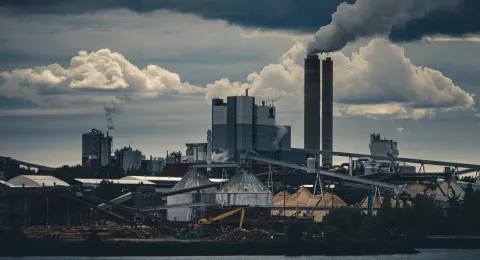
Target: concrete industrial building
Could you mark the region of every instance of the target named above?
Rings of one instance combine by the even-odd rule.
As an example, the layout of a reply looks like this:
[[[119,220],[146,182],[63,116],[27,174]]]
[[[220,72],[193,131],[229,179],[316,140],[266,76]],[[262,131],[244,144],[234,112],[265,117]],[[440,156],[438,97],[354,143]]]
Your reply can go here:
[[[207,156],[207,143],[186,143],[187,148],[186,150],[186,154],[188,162],[193,163],[202,162],[206,162]]]
[[[112,137],[108,135],[108,131],[106,136],[100,131],[92,128],[91,132],[82,134],[82,166],[98,168],[101,166],[109,165],[111,163],[112,145],[113,141]]]
[[[233,160],[238,161],[241,153],[248,151],[254,150],[260,153],[274,157],[275,153],[279,153],[291,150],[291,131],[290,126],[276,126],[276,110],[274,105],[267,105],[263,101],[261,105],[255,105],[255,98],[248,95],[248,89],[245,96],[235,96],[227,97],[226,104],[223,99],[216,98],[212,100],[212,148],[213,152],[221,152],[228,151],[228,157]]]

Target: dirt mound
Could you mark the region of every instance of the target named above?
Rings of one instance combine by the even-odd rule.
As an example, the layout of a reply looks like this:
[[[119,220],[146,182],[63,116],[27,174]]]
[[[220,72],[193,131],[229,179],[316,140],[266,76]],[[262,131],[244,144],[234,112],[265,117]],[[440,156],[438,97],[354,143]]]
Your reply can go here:
[[[275,205],[277,203],[281,202],[283,205],[284,199],[285,201],[287,200],[293,195],[287,192],[283,191],[281,192],[280,192],[276,195],[275,196],[274,198],[273,196],[273,204]]]
[[[307,188],[303,187],[301,187],[297,192],[289,197],[286,203],[288,205],[292,205],[306,206],[313,195]]]

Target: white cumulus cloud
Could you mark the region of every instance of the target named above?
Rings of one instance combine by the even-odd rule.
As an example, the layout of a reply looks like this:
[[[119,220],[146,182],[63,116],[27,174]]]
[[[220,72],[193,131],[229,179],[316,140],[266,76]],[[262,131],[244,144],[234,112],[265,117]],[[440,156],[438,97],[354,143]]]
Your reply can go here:
[[[447,111],[458,109],[471,109],[474,105],[473,96],[454,84],[452,80],[444,76],[440,71],[415,65],[404,54],[404,49],[383,39],[374,39],[366,46],[353,53],[351,58],[340,52],[330,54],[334,62],[334,86],[335,116],[367,116],[373,118],[387,117],[420,119],[426,117],[430,118],[434,117],[437,110]],[[249,87],[251,94],[265,100],[278,100],[276,103],[279,108],[290,109],[300,109],[303,105],[303,59],[306,53],[306,49],[302,43],[298,43],[282,55],[277,64],[269,64],[260,71],[250,74],[244,82],[231,82],[226,79],[219,80],[207,86],[207,99],[216,96],[238,95],[244,93],[245,89]]]
[[[142,95],[170,93],[188,93],[203,92],[202,88],[194,86],[187,82],[182,82],[179,75],[156,65],[149,65],[142,70],[130,62],[121,54],[105,48],[94,52],[81,51],[71,59],[70,66],[66,68],[56,64],[28,69],[17,69],[0,73],[4,81],[1,85],[1,94],[7,97],[13,98],[28,99],[40,104],[49,101],[45,96],[54,93],[59,94],[91,89],[104,90],[123,90],[138,93]]]
[[[132,93],[139,97],[150,97],[165,94],[204,93],[208,103],[214,97],[224,97],[232,95],[243,95],[246,89],[259,100],[274,101],[279,110],[301,111],[303,107],[303,60],[307,51],[303,43],[297,43],[282,55],[277,63],[268,65],[258,72],[250,73],[244,81],[232,81],[227,78],[222,78],[204,86],[196,86],[181,80],[179,75],[157,65],[149,65],[142,69],[131,63],[121,54],[107,49],[92,52],[80,51],[77,56],[73,57],[69,66],[65,68],[57,64],[29,69],[19,69],[0,73],[3,82],[0,86],[0,95],[30,100],[42,104],[50,101],[53,94],[71,98],[80,92],[85,93],[94,90]],[[473,96],[462,89],[439,71],[429,68],[418,66],[405,57],[403,48],[393,44],[384,39],[375,39],[349,57],[340,52],[330,54],[334,62],[334,116],[366,116],[372,118],[412,118],[416,120],[423,118],[433,118],[438,111],[449,111],[459,109],[472,109],[475,105]]]

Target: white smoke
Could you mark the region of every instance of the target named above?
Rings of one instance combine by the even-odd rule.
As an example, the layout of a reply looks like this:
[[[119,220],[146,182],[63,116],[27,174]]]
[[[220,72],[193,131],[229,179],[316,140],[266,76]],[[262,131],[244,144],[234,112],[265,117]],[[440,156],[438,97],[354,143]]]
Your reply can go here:
[[[229,150],[223,150],[219,152],[212,152],[212,154],[211,158],[212,162],[217,163],[223,163],[229,161]]]
[[[125,104],[131,101],[131,97],[127,96],[123,97],[117,97],[114,99],[107,105],[104,108],[107,124],[107,129],[110,131],[114,129],[115,129],[113,118],[115,114],[119,115],[123,114],[124,110],[124,104]]]
[[[286,126],[280,125],[276,125],[276,135],[273,139],[272,146],[275,152],[276,151],[279,149],[279,145],[282,140],[284,137],[288,132],[288,130]]]
[[[389,34],[393,27],[397,26],[401,26],[412,20],[421,18],[432,11],[441,10],[449,10],[454,9],[460,5],[463,0],[357,0],[354,4],[342,3],[338,6],[336,12],[332,14],[332,22],[328,25],[321,27],[314,36],[314,40],[308,44],[308,53],[323,53],[336,51],[341,49],[349,43],[363,37],[380,36],[384,36]]]

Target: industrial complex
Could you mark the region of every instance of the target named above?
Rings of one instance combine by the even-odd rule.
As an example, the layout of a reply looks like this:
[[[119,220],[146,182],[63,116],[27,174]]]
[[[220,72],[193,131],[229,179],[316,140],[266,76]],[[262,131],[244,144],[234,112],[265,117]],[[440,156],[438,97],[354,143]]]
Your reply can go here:
[[[413,196],[420,193],[433,195],[439,205],[446,202],[451,194],[463,196],[466,183],[456,181],[455,176],[480,171],[480,165],[399,157],[399,147],[396,141],[386,139],[375,133],[371,135],[369,144],[370,154],[358,154],[335,151],[333,141],[333,60],[329,57],[322,60],[316,55],[308,55],[305,59],[304,112],[304,148],[291,147],[291,126],[278,124],[275,105],[259,102],[247,92],[242,96],[230,96],[225,99],[213,98],[211,106],[211,129],[205,129],[206,137],[204,142],[186,144],[186,151],[167,151],[165,157],[144,156],[140,150],[129,147],[121,147],[114,150],[114,136],[94,129],[82,135],[82,147],[81,160],[83,168],[96,172],[105,167],[120,168],[124,173],[123,178],[84,178],[77,175],[65,182],[61,176],[51,174],[55,169],[0,156],[1,189],[0,202],[0,225],[20,219],[23,226],[48,224],[65,225],[79,225],[95,222],[99,215],[108,216],[109,220],[130,224],[161,220],[173,223],[210,223],[240,212],[240,228],[244,222],[251,226],[258,225],[258,220],[285,217],[303,218],[310,221],[321,222],[324,215],[334,207],[357,207],[370,214],[374,214],[385,194],[392,198],[397,207],[406,207]],[[95,193],[103,181],[119,188],[121,193],[112,198],[101,198]],[[38,174],[21,175],[11,178],[6,173],[21,166],[38,169]],[[333,165],[333,156],[347,157],[349,162],[341,165]],[[426,172],[426,165],[444,166],[443,172]]]

